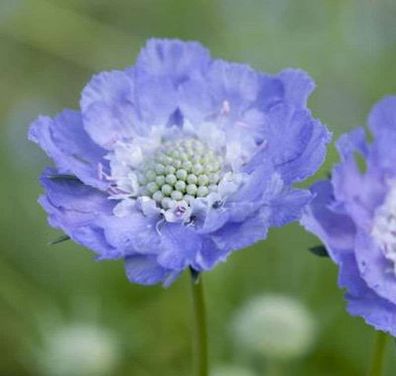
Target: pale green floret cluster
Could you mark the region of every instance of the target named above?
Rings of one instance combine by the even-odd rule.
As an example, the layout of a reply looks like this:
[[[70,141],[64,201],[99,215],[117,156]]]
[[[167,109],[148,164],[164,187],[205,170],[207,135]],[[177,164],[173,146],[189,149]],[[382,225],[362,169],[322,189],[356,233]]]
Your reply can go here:
[[[190,138],[188,139],[181,139],[174,141],[165,141],[160,148],[149,161],[146,161],[138,173],[138,180],[140,187],[140,194],[148,196],[155,200],[160,207],[167,209],[171,207],[175,202],[184,200],[189,204],[194,198],[205,197],[211,192],[217,191],[217,187],[220,180],[223,167],[223,162],[221,157],[215,153],[199,140]]]

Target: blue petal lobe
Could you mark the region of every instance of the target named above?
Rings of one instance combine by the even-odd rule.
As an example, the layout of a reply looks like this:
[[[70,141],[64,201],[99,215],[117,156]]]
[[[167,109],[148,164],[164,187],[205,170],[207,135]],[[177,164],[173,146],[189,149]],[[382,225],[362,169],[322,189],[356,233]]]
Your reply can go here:
[[[98,172],[98,168],[99,164],[107,165],[106,161],[103,159],[105,151],[93,143],[84,129],[81,116],[77,111],[65,110],[54,118],[43,116],[39,117],[31,126],[29,130],[29,139],[39,145],[55,163],[59,173],[74,175],[87,184],[103,189],[109,186],[107,182],[100,180]]]
[[[160,228],[161,236],[161,252],[158,256],[158,261],[160,265],[166,268],[174,270],[181,270],[192,264],[194,262],[197,252],[201,251],[202,243],[202,238],[194,231],[183,225],[170,223],[166,223]]]
[[[375,293],[396,305],[396,280],[393,267],[385,257],[373,238],[368,234],[363,231],[359,231],[356,240],[356,258],[361,276],[367,284]]]
[[[165,282],[170,276],[172,272],[160,266],[156,260],[155,257],[151,256],[134,255],[126,257],[125,262],[126,273],[129,281],[143,285],[153,285],[158,283]]]
[[[299,69],[286,69],[279,73],[279,77],[283,83],[285,92],[284,94],[285,102],[291,103],[298,107],[302,107],[306,105],[308,98],[314,89],[315,88],[315,84],[311,77],[304,71]]]
[[[51,178],[53,171],[46,170],[41,179],[42,184],[46,190],[46,195],[41,196],[39,202],[47,212],[49,216],[49,221],[52,226],[61,229],[75,241],[97,253],[100,258],[118,258],[122,256],[122,252],[111,245],[107,240],[103,228],[99,222],[100,218],[104,216],[112,216],[112,204],[103,193],[97,190],[83,184],[77,180],[64,180]]]
[[[99,145],[106,149],[112,149],[113,145],[118,141],[126,139],[130,139],[142,132],[138,119],[137,114],[136,106],[134,102],[134,83],[131,75],[121,71],[114,71],[101,73],[93,77],[83,91],[80,104],[82,112],[85,129],[92,139]]]
[[[154,39],[150,39],[142,50],[137,60],[136,69],[152,76],[163,76],[170,77],[176,86],[184,81],[193,77],[201,76],[206,69],[210,61],[210,56],[207,49],[197,42],[183,42],[178,40]]]

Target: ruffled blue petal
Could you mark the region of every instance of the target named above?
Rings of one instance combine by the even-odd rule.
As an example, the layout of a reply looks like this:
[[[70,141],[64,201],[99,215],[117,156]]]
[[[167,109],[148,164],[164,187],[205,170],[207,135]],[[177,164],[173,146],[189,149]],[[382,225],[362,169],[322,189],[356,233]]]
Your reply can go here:
[[[261,208],[266,208],[268,215],[266,226],[282,226],[300,218],[303,208],[311,201],[312,197],[310,192],[306,190],[293,189],[285,185],[278,174],[274,173],[270,166],[264,164],[252,172],[243,186],[234,194],[229,197],[223,205],[211,209],[207,212],[198,233],[208,234],[219,230],[230,223],[235,224],[240,223],[246,220]]]
[[[368,146],[366,140],[366,136],[364,128],[356,128],[344,134],[338,139],[336,143],[337,149],[340,155],[343,162],[355,157],[355,153],[361,154],[361,156],[366,157],[368,156]]]
[[[366,323],[373,326],[377,330],[385,331],[391,335],[396,337],[396,305],[393,304],[379,297],[367,290],[367,295],[363,296],[358,296],[346,294],[347,304],[348,302],[347,310],[351,315],[363,317]]]
[[[126,139],[130,139],[143,132],[138,118],[136,104],[134,100],[134,84],[132,75],[121,71],[114,71],[101,73],[93,77],[83,90],[80,104],[82,112],[85,129],[92,139],[99,145],[107,149],[111,149],[115,142]]]
[[[220,249],[216,244],[209,236],[202,237],[202,244],[201,249],[197,253],[194,261],[192,262],[191,267],[195,270],[200,272],[207,271],[211,269],[220,262],[224,262],[229,254],[228,250],[224,249]]]
[[[226,252],[230,252],[235,250],[244,248],[252,245],[257,242],[266,238],[268,230],[270,214],[268,208],[264,207],[259,209],[256,213],[244,221],[235,223],[231,222],[228,223],[219,230],[211,234],[211,237],[218,248]]]
[[[221,105],[216,97],[212,95],[208,82],[206,78],[192,78],[180,84],[178,91],[179,93],[179,107],[185,119],[194,124],[198,124],[204,121],[219,115],[221,111]]]
[[[340,268],[339,277],[339,286],[347,289],[345,296],[347,303],[347,309],[350,314],[354,316],[360,316],[370,325],[372,325],[375,329],[387,332],[394,336],[396,333],[396,305],[377,295],[374,291],[370,289],[360,275],[353,250],[349,252],[344,252],[340,258],[338,264]]]
[[[396,173],[396,167],[395,163],[396,157],[396,150],[394,146],[396,143],[396,96],[389,96],[391,97],[386,97],[375,105],[369,116],[369,126],[375,137],[374,141],[371,148],[371,158],[376,165],[382,169],[385,173],[395,175]]]
[[[338,256],[337,263],[339,267],[339,272],[338,283],[340,287],[346,289],[348,296],[363,296],[367,295],[368,287],[364,280],[361,278],[353,249],[344,250],[338,252]]]
[[[198,252],[200,252],[202,245],[202,240],[201,236],[191,229],[183,225],[172,223],[165,223],[160,227],[161,239],[161,251],[157,259],[158,262],[162,267],[173,270],[180,271],[191,265],[194,261]]]
[[[47,170],[42,177],[42,183],[47,193],[40,198],[40,202],[49,215],[51,225],[62,230],[77,242],[95,251],[100,259],[107,259],[118,258],[133,255],[157,255],[160,251],[160,237],[156,227],[159,220],[158,216],[147,217],[138,211],[133,211],[127,216],[121,218],[113,215],[114,202],[108,199],[106,195],[101,192],[83,184],[75,179],[58,178],[54,172]]]
[[[315,84],[311,77],[305,72],[299,69],[286,69],[275,75],[260,74],[260,90],[255,105],[262,111],[268,110],[272,106],[281,102],[291,105],[297,108],[305,108],[308,98],[314,89],[315,88]]]
[[[271,212],[270,224],[276,227],[280,227],[285,225],[293,221],[297,220],[301,217],[303,209],[308,205],[312,198],[311,193],[307,190],[295,189],[287,188],[280,194],[270,202]]]
[[[327,145],[331,140],[331,135],[325,126],[321,124],[318,120],[313,119],[308,110],[299,110],[288,114],[288,111],[284,113],[285,117],[282,117],[281,112],[270,117],[269,122],[274,121],[272,128],[271,138],[268,137],[270,153],[275,158],[274,161],[278,168],[284,181],[288,183],[301,181],[314,174],[322,164],[325,158]],[[277,131],[274,130],[277,124],[279,127]],[[280,149],[278,151],[274,150],[276,148]],[[282,121],[286,122],[281,125]]]
[[[345,214],[333,211],[331,208],[334,198],[332,184],[328,181],[319,181],[310,188],[314,198],[311,203],[305,210],[300,223],[309,231],[315,234],[321,239],[333,260],[337,263],[341,262],[343,255],[347,252],[351,253],[354,248],[356,229],[355,225],[349,216]]]
[[[396,96],[389,96],[382,99],[382,100],[375,104],[369,115],[368,121],[369,127],[376,137],[378,137],[384,132],[388,135],[388,131],[392,132],[396,134],[396,130],[395,126],[396,122]]]
[[[304,126],[308,126],[308,122],[312,122],[313,127],[312,132],[304,149],[298,156],[284,165],[279,166],[279,170],[284,180],[289,183],[294,182],[300,182],[314,174],[324,162],[327,150],[327,146],[331,140],[331,134],[324,125],[317,120],[309,120],[304,115],[300,118],[301,122],[304,118],[308,121]]]
[[[197,42],[183,42],[178,40],[156,39],[150,39],[139,55],[136,65],[136,70],[143,72],[154,77],[167,77],[171,79],[175,86],[179,85],[184,81],[192,78],[201,76],[206,70],[210,62],[210,56],[209,51]]]
[[[152,285],[160,283],[165,283],[163,284],[168,285],[174,281],[180,273],[168,270],[160,266],[154,256],[149,256],[135,255],[133,256],[129,256],[125,259],[125,263],[126,273],[129,281],[140,284],[145,285]]]
[[[279,174],[275,170],[272,164],[265,160],[258,160],[254,163],[250,163],[243,168],[243,172],[248,173],[247,181],[243,184],[237,192],[230,197],[231,200],[235,202],[246,201],[252,201],[256,202],[260,197],[272,197],[281,191],[284,186],[284,183]]]
[[[147,124],[151,125],[166,124],[172,121],[172,115],[180,108],[188,112],[187,107],[182,107],[189,102],[186,93],[190,98],[194,96],[193,90],[189,89],[185,92],[183,85],[189,86],[192,81],[202,81],[210,62],[210,56],[208,51],[200,44],[196,42],[183,42],[176,40],[150,39],[147,43],[145,47],[139,55],[134,72],[136,84],[136,101],[138,105],[139,113],[140,118]]]
[[[220,60],[216,60],[212,63],[207,76],[209,89],[211,94],[216,100],[220,112],[224,102],[228,103],[229,109],[228,116],[233,117],[239,117],[245,110],[249,108],[256,99],[258,95],[260,86],[259,74],[247,65],[227,62]]]
[[[363,176],[360,171],[355,158],[355,153],[360,153],[364,156],[367,152],[366,151],[367,147],[365,143],[365,134],[363,129],[359,128],[343,135],[337,142],[337,148],[343,162],[335,167],[332,173],[332,179],[334,187],[334,193],[337,200],[346,204],[347,205],[351,205],[357,201],[359,201],[359,190],[361,189],[363,181]]]
[[[178,94],[171,77],[153,76],[149,75],[136,69],[134,73],[134,79],[136,84],[134,100],[137,110],[137,115],[141,123],[145,125],[146,129],[150,129],[152,126],[168,124],[172,116],[178,110]]]
[[[273,167],[269,164],[263,163],[248,175],[244,184],[240,187],[238,191],[226,198],[225,202],[220,205],[210,209],[205,215],[202,225],[199,229],[199,233],[209,233],[217,231],[228,222],[237,223],[243,222],[261,207],[264,206],[270,208],[274,199],[277,198],[282,191],[284,185],[278,174],[274,172]]]
[[[284,100],[286,103],[290,103],[297,107],[304,107],[307,103],[308,98],[312,92],[315,88],[315,84],[311,77],[304,71],[299,69],[286,69],[280,72],[278,76],[282,82],[284,89]]]
[[[252,107],[258,96],[262,79],[258,73],[248,66],[243,64],[230,63],[222,60],[214,60],[210,66],[206,75],[198,78],[192,78],[183,82],[179,89],[180,95],[180,109],[187,119],[194,123],[198,123],[211,118],[217,119],[224,115],[225,119],[233,121],[241,120],[245,111]]]
[[[296,181],[300,181],[313,174],[323,162],[326,151],[326,146],[330,140],[330,135],[326,128],[318,121],[313,119],[307,110],[297,110],[293,107],[281,103],[274,106],[268,111],[266,121],[261,131],[261,134],[264,141],[260,151],[255,155],[249,163],[250,166],[254,166],[269,158],[277,169],[281,174],[283,179],[287,184]]]
[[[259,87],[257,97],[254,103],[255,108],[263,113],[267,111],[273,106],[280,103],[280,102],[284,101],[285,87],[282,81],[279,77],[279,75],[270,75],[262,73],[259,73]]]
[[[111,107],[114,103],[121,102],[125,102],[133,96],[134,83],[131,71],[121,71],[113,70],[115,71],[103,72],[93,76],[82,92],[80,104],[83,110],[87,109],[92,105],[99,102]]]
[[[387,260],[372,237],[364,231],[359,231],[357,235],[355,247],[356,260],[359,268],[360,274],[370,288],[378,295],[395,304],[396,304],[396,280],[392,264]]]
[[[375,209],[383,200],[386,189],[384,181],[384,177],[380,170],[371,164],[367,164],[367,170],[364,175],[360,171],[355,158],[356,153],[360,153],[363,156],[369,156],[369,151],[365,139],[364,129],[359,128],[343,135],[337,142],[337,147],[342,159],[342,163],[333,168],[332,177],[334,192],[337,202],[342,203],[355,222],[364,227],[370,226],[373,214]]]
[[[98,169],[99,164],[107,164],[103,158],[105,151],[93,143],[85,131],[82,122],[80,113],[73,111],[65,110],[54,118],[41,116],[32,124],[29,130],[29,139],[40,145],[40,146],[54,162],[60,174],[65,174],[77,176],[82,181],[87,184],[104,190],[108,184],[99,178]]]
[[[253,213],[256,211],[258,206],[257,203],[249,202],[229,202],[217,208],[210,208],[205,215],[202,225],[197,231],[202,234],[206,234],[214,232],[218,230],[222,227],[228,222],[234,222],[238,223],[243,221]]]
[[[41,196],[39,201],[48,214],[50,223],[53,227],[61,229],[76,242],[94,251],[101,258],[118,258],[122,257],[122,252],[111,245],[106,239],[103,227],[99,223],[100,218],[104,216],[111,216],[113,203],[109,201],[103,193],[86,185],[75,179],[70,179],[54,178],[54,171],[47,170],[41,178],[41,182],[46,191],[45,195]]]
[[[167,124],[178,107],[179,98],[178,87],[188,80],[201,77],[209,64],[209,54],[199,43],[193,42],[185,43],[175,40],[158,40],[154,39],[149,41],[139,56],[135,68],[124,71],[105,72],[95,76],[83,91],[81,103],[85,126],[92,139],[100,145],[108,149],[117,141],[131,138],[137,135],[147,134],[152,126]]]
[[[140,211],[136,211],[131,213],[131,214],[121,218],[113,216],[98,218],[98,223],[104,230],[107,241],[114,247],[122,251],[123,255],[140,254],[158,254],[160,251],[160,237],[156,227],[160,218],[156,216],[148,217],[144,216]]]

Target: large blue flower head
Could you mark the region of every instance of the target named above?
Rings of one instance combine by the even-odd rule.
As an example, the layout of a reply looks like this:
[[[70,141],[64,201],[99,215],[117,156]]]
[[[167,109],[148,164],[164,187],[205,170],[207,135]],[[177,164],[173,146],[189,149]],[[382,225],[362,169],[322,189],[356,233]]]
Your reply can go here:
[[[323,161],[330,134],[319,121],[313,119],[305,103],[314,86],[309,76],[300,70],[286,70],[274,76],[255,71],[245,65],[210,59],[209,52],[198,43],[173,40],[150,40],[140,54],[135,66],[122,71],[105,72],[95,76],[83,91],[80,112],[66,111],[54,118],[40,117],[31,125],[30,138],[41,146],[54,161],[56,167],[43,172],[42,183],[46,192],[39,200],[49,216],[50,225],[61,229],[75,241],[93,250],[100,259],[125,259],[129,280],[142,284],[171,283],[187,266],[198,272],[210,269],[233,251],[247,246],[266,237],[269,226],[280,226],[299,218],[303,207],[311,200],[310,191],[292,188],[292,184],[312,175]]]
[[[341,158],[341,163],[333,169],[331,180],[318,182],[311,189],[316,196],[302,220],[306,228],[316,234],[324,243],[331,257],[340,268],[339,284],[347,290],[348,311],[353,315],[361,316],[377,329],[389,332],[396,337],[396,147],[396,96],[386,98],[375,105],[369,117],[369,127],[374,139],[371,145],[367,143],[364,129],[360,128],[343,135],[339,140],[337,145]],[[365,162],[363,166],[357,162],[357,155]]]

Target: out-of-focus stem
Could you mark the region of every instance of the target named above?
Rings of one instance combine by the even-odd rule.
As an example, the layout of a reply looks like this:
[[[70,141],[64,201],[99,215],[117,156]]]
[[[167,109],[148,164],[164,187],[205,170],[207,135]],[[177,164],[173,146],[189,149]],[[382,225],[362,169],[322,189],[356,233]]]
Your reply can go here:
[[[202,276],[198,276],[197,273],[191,270],[191,280],[194,317],[195,326],[194,335],[194,362],[195,376],[208,376],[208,362],[207,333],[206,318],[204,298]]]
[[[380,376],[383,374],[385,349],[387,337],[385,333],[381,331],[377,331],[375,336],[374,343],[372,358],[370,366],[368,373],[368,376]]]

